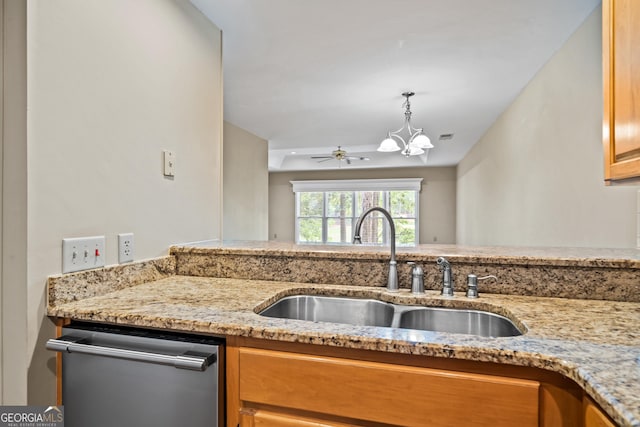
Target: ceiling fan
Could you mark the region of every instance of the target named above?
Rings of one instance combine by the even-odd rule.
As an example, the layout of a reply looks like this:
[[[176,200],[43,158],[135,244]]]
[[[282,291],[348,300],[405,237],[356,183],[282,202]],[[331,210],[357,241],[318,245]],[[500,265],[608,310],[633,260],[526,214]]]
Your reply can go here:
[[[364,161],[371,160],[367,157],[361,156],[348,156],[346,151],[341,149],[341,146],[338,146],[337,150],[332,151],[331,155],[323,156],[312,156],[311,159],[323,159],[318,161],[318,163],[325,162],[334,159],[340,161],[346,161],[346,163],[350,165],[353,160],[357,160]]]

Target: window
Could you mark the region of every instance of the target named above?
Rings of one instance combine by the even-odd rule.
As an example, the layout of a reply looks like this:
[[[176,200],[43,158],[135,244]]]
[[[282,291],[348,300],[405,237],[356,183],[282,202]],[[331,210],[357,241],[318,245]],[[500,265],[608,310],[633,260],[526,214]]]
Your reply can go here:
[[[392,180],[292,181],[294,191],[296,195],[296,243],[341,244],[351,244],[355,223],[362,212],[374,206],[385,208],[392,216],[396,230],[396,245],[401,246],[415,246],[418,242],[419,229],[418,218],[419,194],[421,179],[394,179]],[[380,212],[372,212],[362,224],[361,235],[363,244],[386,245],[390,242],[390,231],[388,222]]]

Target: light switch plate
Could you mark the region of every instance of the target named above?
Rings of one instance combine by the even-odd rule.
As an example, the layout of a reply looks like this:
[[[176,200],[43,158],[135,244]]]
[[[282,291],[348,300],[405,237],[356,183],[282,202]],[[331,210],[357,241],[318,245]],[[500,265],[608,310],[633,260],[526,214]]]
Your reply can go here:
[[[71,238],[64,238],[62,244],[62,272],[67,273],[95,268],[104,267],[105,263],[105,236],[91,236],[93,237]]]
[[[164,163],[164,176],[168,176],[172,177],[175,176],[175,153],[169,150],[165,150],[163,151]]]

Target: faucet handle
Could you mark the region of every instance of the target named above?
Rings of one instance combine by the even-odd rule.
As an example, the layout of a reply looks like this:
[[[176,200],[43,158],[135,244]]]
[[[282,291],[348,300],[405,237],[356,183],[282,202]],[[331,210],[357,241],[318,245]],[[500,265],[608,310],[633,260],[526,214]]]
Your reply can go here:
[[[424,272],[421,266],[417,265],[414,261],[410,261],[406,263],[412,267],[411,278],[411,292],[414,294],[424,294]]]
[[[405,263],[412,267],[412,274],[417,274],[415,273],[422,274],[423,274],[423,270],[422,267],[415,262],[413,261],[409,261]]]
[[[483,280],[492,278],[497,280],[497,277],[493,275],[490,275],[478,278],[476,274],[469,274],[467,277],[467,290],[466,294],[467,298],[471,298],[474,299],[479,297],[477,285],[478,280]]]
[[[443,274],[443,287],[441,293],[441,295],[449,297],[454,297],[453,287],[454,285],[453,281],[453,277],[450,264],[446,258],[442,257],[437,257],[436,263]]]

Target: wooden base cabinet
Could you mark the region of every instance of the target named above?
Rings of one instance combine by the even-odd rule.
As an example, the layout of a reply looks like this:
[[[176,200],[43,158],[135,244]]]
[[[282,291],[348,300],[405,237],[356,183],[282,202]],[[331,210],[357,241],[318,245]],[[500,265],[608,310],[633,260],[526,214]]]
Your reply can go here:
[[[487,363],[344,349],[302,344],[289,344],[249,339],[237,339],[227,343],[227,426],[312,427],[377,426],[463,426],[608,427],[615,424],[594,424],[593,419],[610,421],[592,401],[589,407],[583,402],[584,392],[573,382],[557,374],[537,369]],[[595,412],[602,417],[594,418]]]

